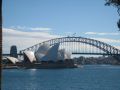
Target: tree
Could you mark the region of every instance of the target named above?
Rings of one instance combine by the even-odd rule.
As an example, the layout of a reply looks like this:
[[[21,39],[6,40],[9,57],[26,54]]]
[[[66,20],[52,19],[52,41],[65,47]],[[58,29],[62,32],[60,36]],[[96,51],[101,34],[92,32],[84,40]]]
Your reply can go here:
[[[120,0],[104,0],[106,1],[105,5],[108,6],[113,6],[117,8],[118,15],[120,16]],[[120,32],[120,18],[117,23],[117,25],[119,29]]]

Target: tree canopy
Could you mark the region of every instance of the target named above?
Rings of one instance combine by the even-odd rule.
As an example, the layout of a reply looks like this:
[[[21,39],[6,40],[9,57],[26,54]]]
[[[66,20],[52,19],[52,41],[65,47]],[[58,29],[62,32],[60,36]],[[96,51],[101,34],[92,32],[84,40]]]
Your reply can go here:
[[[120,0],[104,0],[106,1],[105,5],[108,6],[113,6],[117,8],[118,15],[120,16]],[[120,18],[117,23],[117,25],[119,29],[120,32]]]
[[[117,11],[120,17],[120,0],[106,0],[106,1],[105,5],[108,6],[112,5],[113,6],[117,8],[118,10]]]

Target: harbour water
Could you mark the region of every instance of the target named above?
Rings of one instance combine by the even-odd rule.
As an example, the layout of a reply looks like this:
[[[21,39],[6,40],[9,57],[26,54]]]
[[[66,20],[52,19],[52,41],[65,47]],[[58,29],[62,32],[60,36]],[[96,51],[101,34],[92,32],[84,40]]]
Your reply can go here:
[[[82,67],[77,68],[61,69],[6,69],[2,70],[2,90],[120,90],[120,66],[106,65],[85,65]]]

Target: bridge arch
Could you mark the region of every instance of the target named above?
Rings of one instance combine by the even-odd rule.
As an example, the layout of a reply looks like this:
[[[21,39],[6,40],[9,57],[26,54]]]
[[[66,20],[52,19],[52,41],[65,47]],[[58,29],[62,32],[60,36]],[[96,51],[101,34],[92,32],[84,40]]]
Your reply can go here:
[[[57,43],[62,43],[67,42],[65,43],[70,42],[72,42],[83,43],[87,45],[90,45],[94,47],[98,48],[103,51],[108,55],[118,55],[116,56],[120,55],[120,50],[106,43],[93,39],[81,37],[63,37],[61,38],[57,38],[45,41],[37,44],[33,46],[32,46],[20,51],[21,52],[25,51],[26,50],[31,50],[36,51],[39,47],[40,46],[45,43],[51,46],[56,44]]]

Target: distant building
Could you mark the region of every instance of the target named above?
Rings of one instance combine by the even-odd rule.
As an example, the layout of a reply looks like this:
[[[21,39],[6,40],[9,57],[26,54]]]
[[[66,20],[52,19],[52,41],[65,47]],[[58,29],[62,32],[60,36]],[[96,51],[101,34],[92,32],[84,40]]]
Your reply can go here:
[[[10,52],[10,56],[13,57],[18,58],[17,51],[17,46],[13,45],[12,47],[11,45]]]

